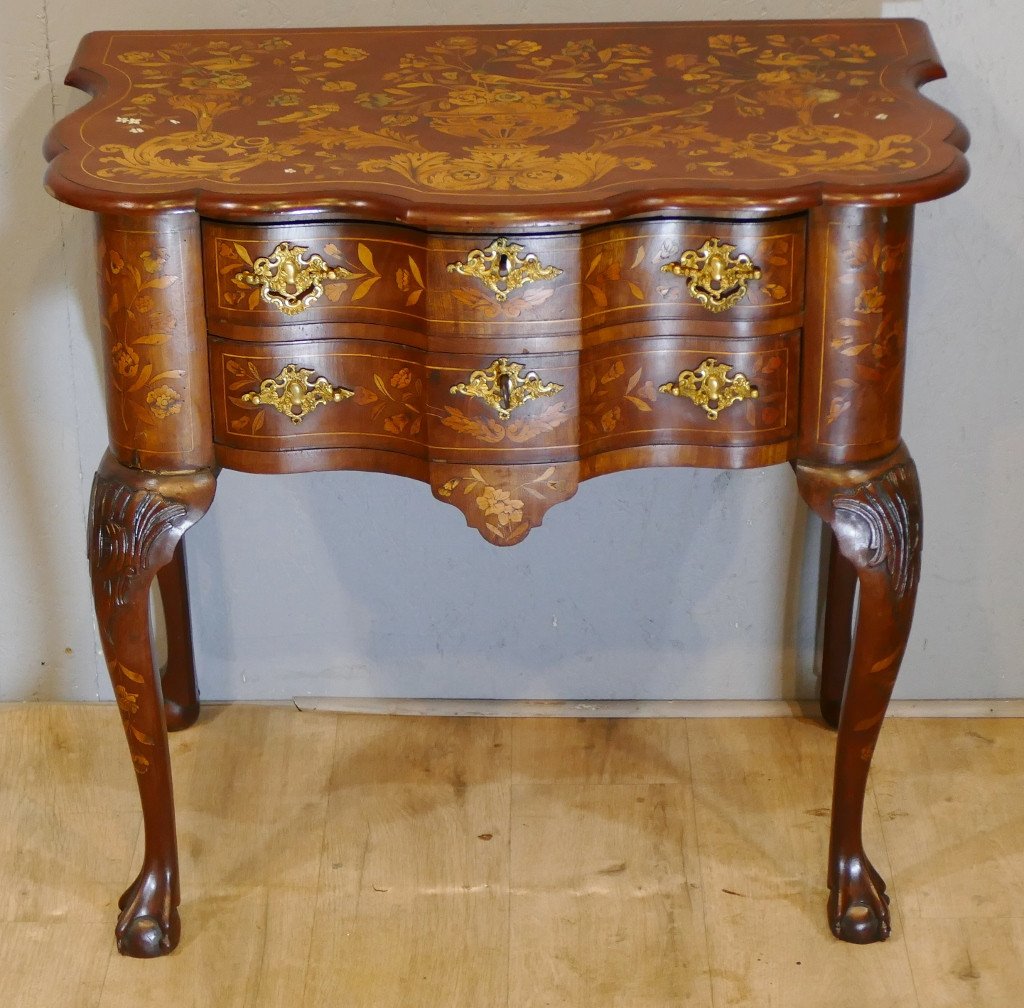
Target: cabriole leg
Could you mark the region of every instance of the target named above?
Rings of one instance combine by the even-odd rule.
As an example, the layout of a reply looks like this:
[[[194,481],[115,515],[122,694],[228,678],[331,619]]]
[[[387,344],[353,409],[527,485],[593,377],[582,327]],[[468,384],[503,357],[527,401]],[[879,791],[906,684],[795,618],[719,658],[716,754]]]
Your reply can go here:
[[[872,755],[903,656],[911,624],[919,575],[922,525],[920,489],[914,464],[904,447],[877,464],[867,467],[829,467],[800,463],[795,465],[801,495],[832,529],[840,551],[856,572],[860,591],[857,621],[845,698],[839,720],[830,839],[828,919],[833,933],[842,940],[864,944],[888,938],[891,927],[885,885],[863,850],[862,823],[866,784]]]
[[[115,933],[120,953],[144,959],[165,954],[175,948],[180,934],[178,869],[172,786],[161,681],[154,666],[149,619],[150,588],[155,574],[170,561],[181,535],[205,513],[212,500],[216,482],[210,470],[162,476],[127,468],[107,456],[99,466],[93,485],[89,539],[89,557],[96,611],[103,647],[137,779],[144,821],[145,851],[141,872],[119,901],[121,911]]]
[[[186,729],[195,723],[200,713],[199,693],[195,667],[188,591],[184,540],[180,538],[169,562],[156,573],[166,629],[167,647],[167,661],[161,677],[167,730],[172,732]]]
[[[842,553],[836,535],[830,531],[830,544],[825,605],[821,678],[819,700],[821,714],[826,723],[837,729],[848,674],[851,649],[853,610],[857,580],[857,570]]]

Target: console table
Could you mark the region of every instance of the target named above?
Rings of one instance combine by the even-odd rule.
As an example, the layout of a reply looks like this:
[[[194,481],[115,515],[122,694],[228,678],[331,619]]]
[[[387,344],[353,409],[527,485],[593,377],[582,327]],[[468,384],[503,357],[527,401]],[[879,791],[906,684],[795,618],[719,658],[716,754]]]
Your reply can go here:
[[[101,636],[141,795],[146,840],[142,871],[122,898],[116,932],[119,951],[141,958],[169,953],[179,940],[179,883],[167,731],[188,727],[198,715],[181,536],[210,507],[220,467],[263,473],[361,469],[420,479],[494,545],[518,543],[587,478],[643,466],[752,467],[790,461],[803,498],[832,529],[821,711],[838,730],[828,876],[828,921],[836,937],[861,944],[886,938],[891,927],[884,884],[862,849],[861,824],[866,775],[911,625],[921,550],[921,501],[915,467],[900,435],[913,204],[954,192],[966,179],[966,130],[916,89],[942,73],[925,26],[909,20],[92,33],[82,41],[67,81],[94,96],[49,134],[47,186],[59,200],[96,213],[110,447],[95,476],[88,551]],[[172,646],[166,671],[153,668],[148,590],[158,577]]]

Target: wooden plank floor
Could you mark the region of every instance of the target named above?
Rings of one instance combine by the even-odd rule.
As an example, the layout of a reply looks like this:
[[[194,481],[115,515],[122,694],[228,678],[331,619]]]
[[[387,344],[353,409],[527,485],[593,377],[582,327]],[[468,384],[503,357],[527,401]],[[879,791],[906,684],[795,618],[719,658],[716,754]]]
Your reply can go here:
[[[906,1008],[1010,1008],[1020,1003],[1024,974],[1024,720],[900,719],[887,723],[875,758],[866,825],[869,848],[893,893],[894,935],[886,944],[857,948],[835,942],[824,927],[823,891],[833,735],[809,719],[592,720],[400,717],[320,714],[263,706],[209,707],[196,728],[172,738],[183,868],[182,944],[171,958],[147,962],[122,959],[112,949],[115,902],[141,858],[141,818],[127,752],[113,707],[83,705],[0,706],[0,971],[3,1003],[19,1008],[108,1008],[156,1003],[193,1008],[675,1008],[820,1008],[891,1004]]]

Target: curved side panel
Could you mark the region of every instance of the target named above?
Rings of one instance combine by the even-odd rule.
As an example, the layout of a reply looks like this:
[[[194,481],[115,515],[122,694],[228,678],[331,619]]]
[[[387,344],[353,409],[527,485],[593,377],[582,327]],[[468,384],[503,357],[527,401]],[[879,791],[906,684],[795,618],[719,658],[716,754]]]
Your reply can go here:
[[[213,459],[203,297],[199,281],[202,271],[199,219],[195,214],[167,214],[144,217],[101,217],[98,221],[98,264],[110,445],[115,457],[125,465],[146,469],[182,470],[209,467]]]
[[[823,282],[808,287],[801,445],[801,457],[833,465],[871,460],[892,452],[899,446],[905,366],[913,207],[863,208],[845,207],[812,212],[808,253],[809,268],[817,270]]]

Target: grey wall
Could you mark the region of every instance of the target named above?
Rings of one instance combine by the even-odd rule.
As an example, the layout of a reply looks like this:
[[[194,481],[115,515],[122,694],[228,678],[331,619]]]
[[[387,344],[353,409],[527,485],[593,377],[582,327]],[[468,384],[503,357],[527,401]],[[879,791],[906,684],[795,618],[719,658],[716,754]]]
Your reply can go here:
[[[753,472],[645,471],[613,475],[586,484],[518,548],[491,548],[421,484],[379,475],[334,473],[266,479],[225,472],[211,513],[189,534],[197,642],[205,698],[258,698],[300,695],[642,698],[792,698],[812,695],[819,527],[798,504],[788,466]],[[972,129],[974,175],[967,190],[918,212],[905,433],[922,473],[926,510],[926,561],[917,619],[897,693],[903,697],[1020,697],[1024,691],[1020,517],[1024,475],[1021,459],[1024,298],[1021,293],[1024,201],[1020,184],[1024,75],[1019,56],[1024,10],[1016,0],[809,3],[733,2],[731,17],[898,15],[928,20],[952,79],[928,86],[928,94],[958,113]],[[478,16],[474,6],[444,2],[425,7],[402,0],[353,9],[329,3],[242,5],[224,0],[79,4],[64,0],[30,0],[7,15],[0,45],[0,232],[5,263],[0,291],[0,432],[4,446],[0,533],[0,698],[108,698],[109,688],[90,613],[83,543],[89,481],[104,446],[90,221],[42,194],[40,141],[50,123],[84,99],[59,83],[80,35],[93,28],[384,23],[460,23]],[[614,20],[623,14],[621,2],[526,2],[515,5],[516,20]],[[718,17],[720,3],[658,1],[641,6],[643,19]]]

